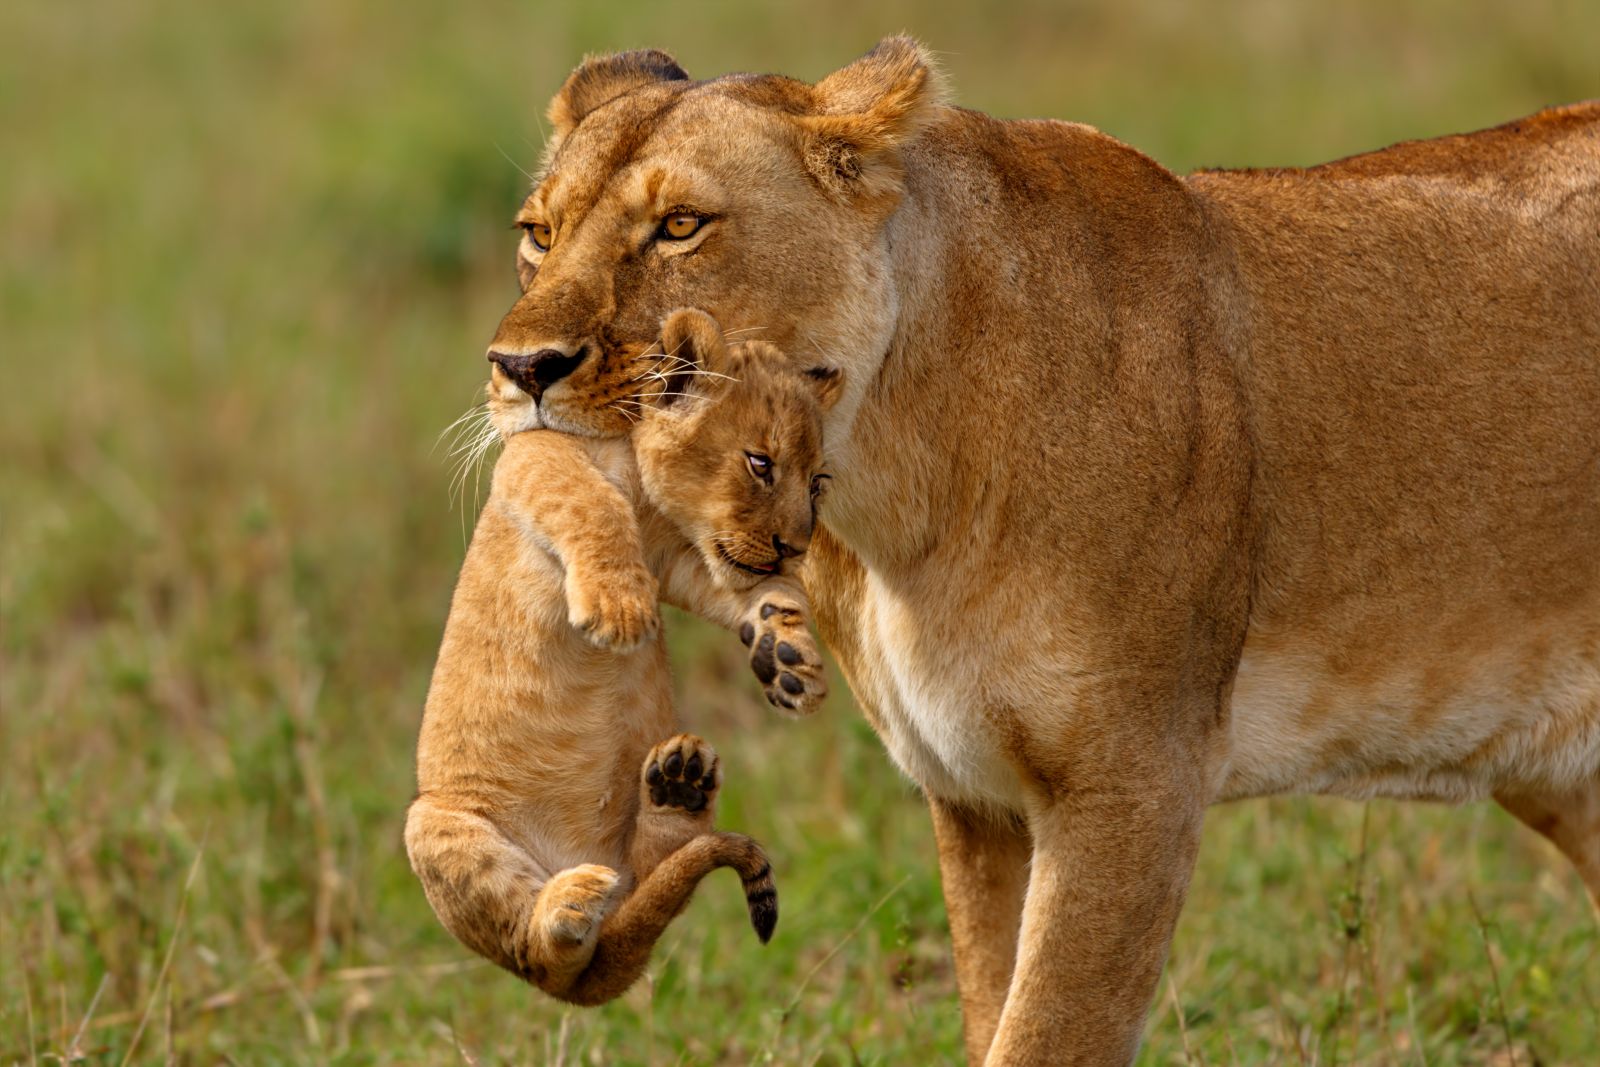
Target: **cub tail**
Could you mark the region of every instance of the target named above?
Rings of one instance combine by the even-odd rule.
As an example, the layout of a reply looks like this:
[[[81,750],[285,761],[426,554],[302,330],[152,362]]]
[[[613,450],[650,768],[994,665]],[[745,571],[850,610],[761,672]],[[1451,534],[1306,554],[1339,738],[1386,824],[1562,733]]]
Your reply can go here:
[[[763,944],[770,940],[778,920],[777,893],[768,859],[760,843],[742,834],[718,831],[698,835],[664,858],[602,922],[592,958],[586,968],[560,989],[540,984],[544,991],[562,1000],[585,1006],[603,1004],[624,993],[642,974],[657,940],[672,920],[685,908],[701,879],[719,867],[732,867],[741,877],[752,927]]]

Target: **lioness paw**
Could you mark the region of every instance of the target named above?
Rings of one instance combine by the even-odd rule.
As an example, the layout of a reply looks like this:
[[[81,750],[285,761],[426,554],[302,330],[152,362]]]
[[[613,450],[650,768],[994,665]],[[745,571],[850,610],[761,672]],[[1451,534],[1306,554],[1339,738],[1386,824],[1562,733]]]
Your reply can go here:
[[[643,565],[624,568],[596,569],[569,568],[566,585],[569,622],[597,647],[617,651],[626,651],[654,638],[659,628],[658,591],[656,578]]]
[[[618,891],[620,879],[616,871],[602,865],[582,865],[557,872],[546,885],[540,897],[534,920],[544,938],[553,948],[570,949],[592,946],[604,917]]]
[[[763,597],[755,614],[741,625],[739,637],[750,650],[750,664],[770,703],[784,712],[807,715],[817,709],[827,694],[825,674],[819,649],[807,625],[804,612],[790,600]]]
[[[713,802],[721,781],[720,761],[714,749],[706,742],[692,734],[680,734],[656,745],[646,758],[641,774],[642,788],[648,803],[656,808],[678,808],[693,815],[703,811]]]

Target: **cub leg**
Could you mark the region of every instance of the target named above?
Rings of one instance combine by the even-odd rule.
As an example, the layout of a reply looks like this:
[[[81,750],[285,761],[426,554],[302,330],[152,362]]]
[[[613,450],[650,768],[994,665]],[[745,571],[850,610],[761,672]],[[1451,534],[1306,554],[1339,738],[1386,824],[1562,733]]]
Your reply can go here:
[[[750,665],[771,705],[794,715],[808,714],[819,708],[827,693],[824,667],[819,646],[808,626],[809,606],[802,585],[789,575],[767,579],[748,590],[734,592],[717,585],[697,552],[685,546],[673,553],[662,565],[661,596],[668,602],[736,632],[750,654]]]
[[[1032,846],[1025,827],[1006,815],[978,813],[929,797],[952,941],[968,1065],[982,1067],[998,1024],[1012,976]]]
[[[763,944],[770,939],[778,917],[777,897],[768,860],[760,844],[743,835],[718,831],[698,835],[665,857],[604,922],[590,965],[568,988],[548,991],[564,1000],[581,1005],[603,1004],[624,992],[644,970],[654,946],[669,923],[684,909],[702,878],[717,867],[732,867],[740,876],[752,925]]]
[[[495,470],[494,500],[507,509],[536,540],[555,554],[565,569],[564,589],[570,623],[595,646],[623,651],[653,639],[659,627],[657,578],[646,568],[643,543],[635,509],[621,491],[596,467],[581,441],[562,433],[539,430],[512,435]]]
[[[630,864],[637,879],[643,880],[665,857],[693,838],[710,831],[714,823],[715,801],[722,779],[719,757],[710,745],[693,734],[679,734],[657,744],[647,755],[640,773],[640,810],[630,848]]]
[[[1533,795],[1501,793],[1494,795],[1497,802],[1526,825],[1547,838],[1572,862],[1589,891],[1593,907],[1600,915],[1600,774],[1587,783],[1570,790]]]
[[[603,923],[588,966],[561,988],[546,987],[547,991],[574,1004],[601,1004],[623,993],[643,972],[655,944],[671,920],[683,910],[701,880],[716,867],[731,866],[740,876],[752,925],[763,944],[770,938],[777,920],[777,897],[767,857],[759,844],[744,835],[711,831],[716,794],[721,782],[720,762],[713,749],[695,735],[679,734],[653,747],[641,770],[641,809],[629,857],[639,882]]]
[[[618,895],[619,875],[608,867],[587,865],[565,870],[546,880],[546,872],[490,819],[466,806],[432,794],[419,797],[408,811],[404,838],[411,863],[440,922],[461,942],[502,967],[541,987],[566,985],[587,966],[594,951],[601,920]]]
[[[750,651],[750,663],[770,704],[783,711],[795,715],[808,714],[820,706],[827,693],[824,668],[819,649],[807,624],[807,603],[802,595],[775,581],[757,586],[754,608],[740,624],[739,637]]]
[[[591,963],[597,946],[604,918],[619,894],[620,875],[609,867],[589,864],[558,871],[545,885],[538,895],[529,929],[529,951],[523,976],[551,994],[566,989]]]

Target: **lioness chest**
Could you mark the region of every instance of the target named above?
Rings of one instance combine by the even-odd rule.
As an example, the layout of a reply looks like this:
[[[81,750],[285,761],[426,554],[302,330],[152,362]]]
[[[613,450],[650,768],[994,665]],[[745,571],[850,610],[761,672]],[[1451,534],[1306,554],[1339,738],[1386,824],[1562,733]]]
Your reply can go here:
[[[938,607],[920,601],[914,591],[898,587],[874,573],[866,571],[857,615],[860,639],[856,661],[850,665],[852,687],[894,761],[904,773],[932,796],[981,808],[1018,811],[1024,810],[1024,784],[1000,743],[1003,734],[987,710],[986,681],[993,681],[994,664],[988,661],[989,648],[981,641],[951,641],[929,622]]]

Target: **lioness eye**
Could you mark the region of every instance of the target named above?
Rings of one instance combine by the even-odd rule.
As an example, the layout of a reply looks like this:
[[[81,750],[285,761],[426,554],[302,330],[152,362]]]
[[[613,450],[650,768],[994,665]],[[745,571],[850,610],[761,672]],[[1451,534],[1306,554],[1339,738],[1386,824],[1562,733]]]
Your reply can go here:
[[[747,460],[750,469],[755,476],[764,481],[770,481],[772,462],[769,457],[760,453],[746,452]]]
[[[811,478],[810,489],[810,493],[813,498],[819,496],[823,489],[825,481],[831,478],[831,475],[819,474]]]
[[[704,222],[702,217],[688,213],[675,213],[664,218],[659,233],[660,238],[668,240],[683,240],[692,236],[700,229]]]
[[[550,227],[542,223],[523,223],[522,227],[527,234],[532,244],[541,252],[545,252],[549,249],[552,235]]]

